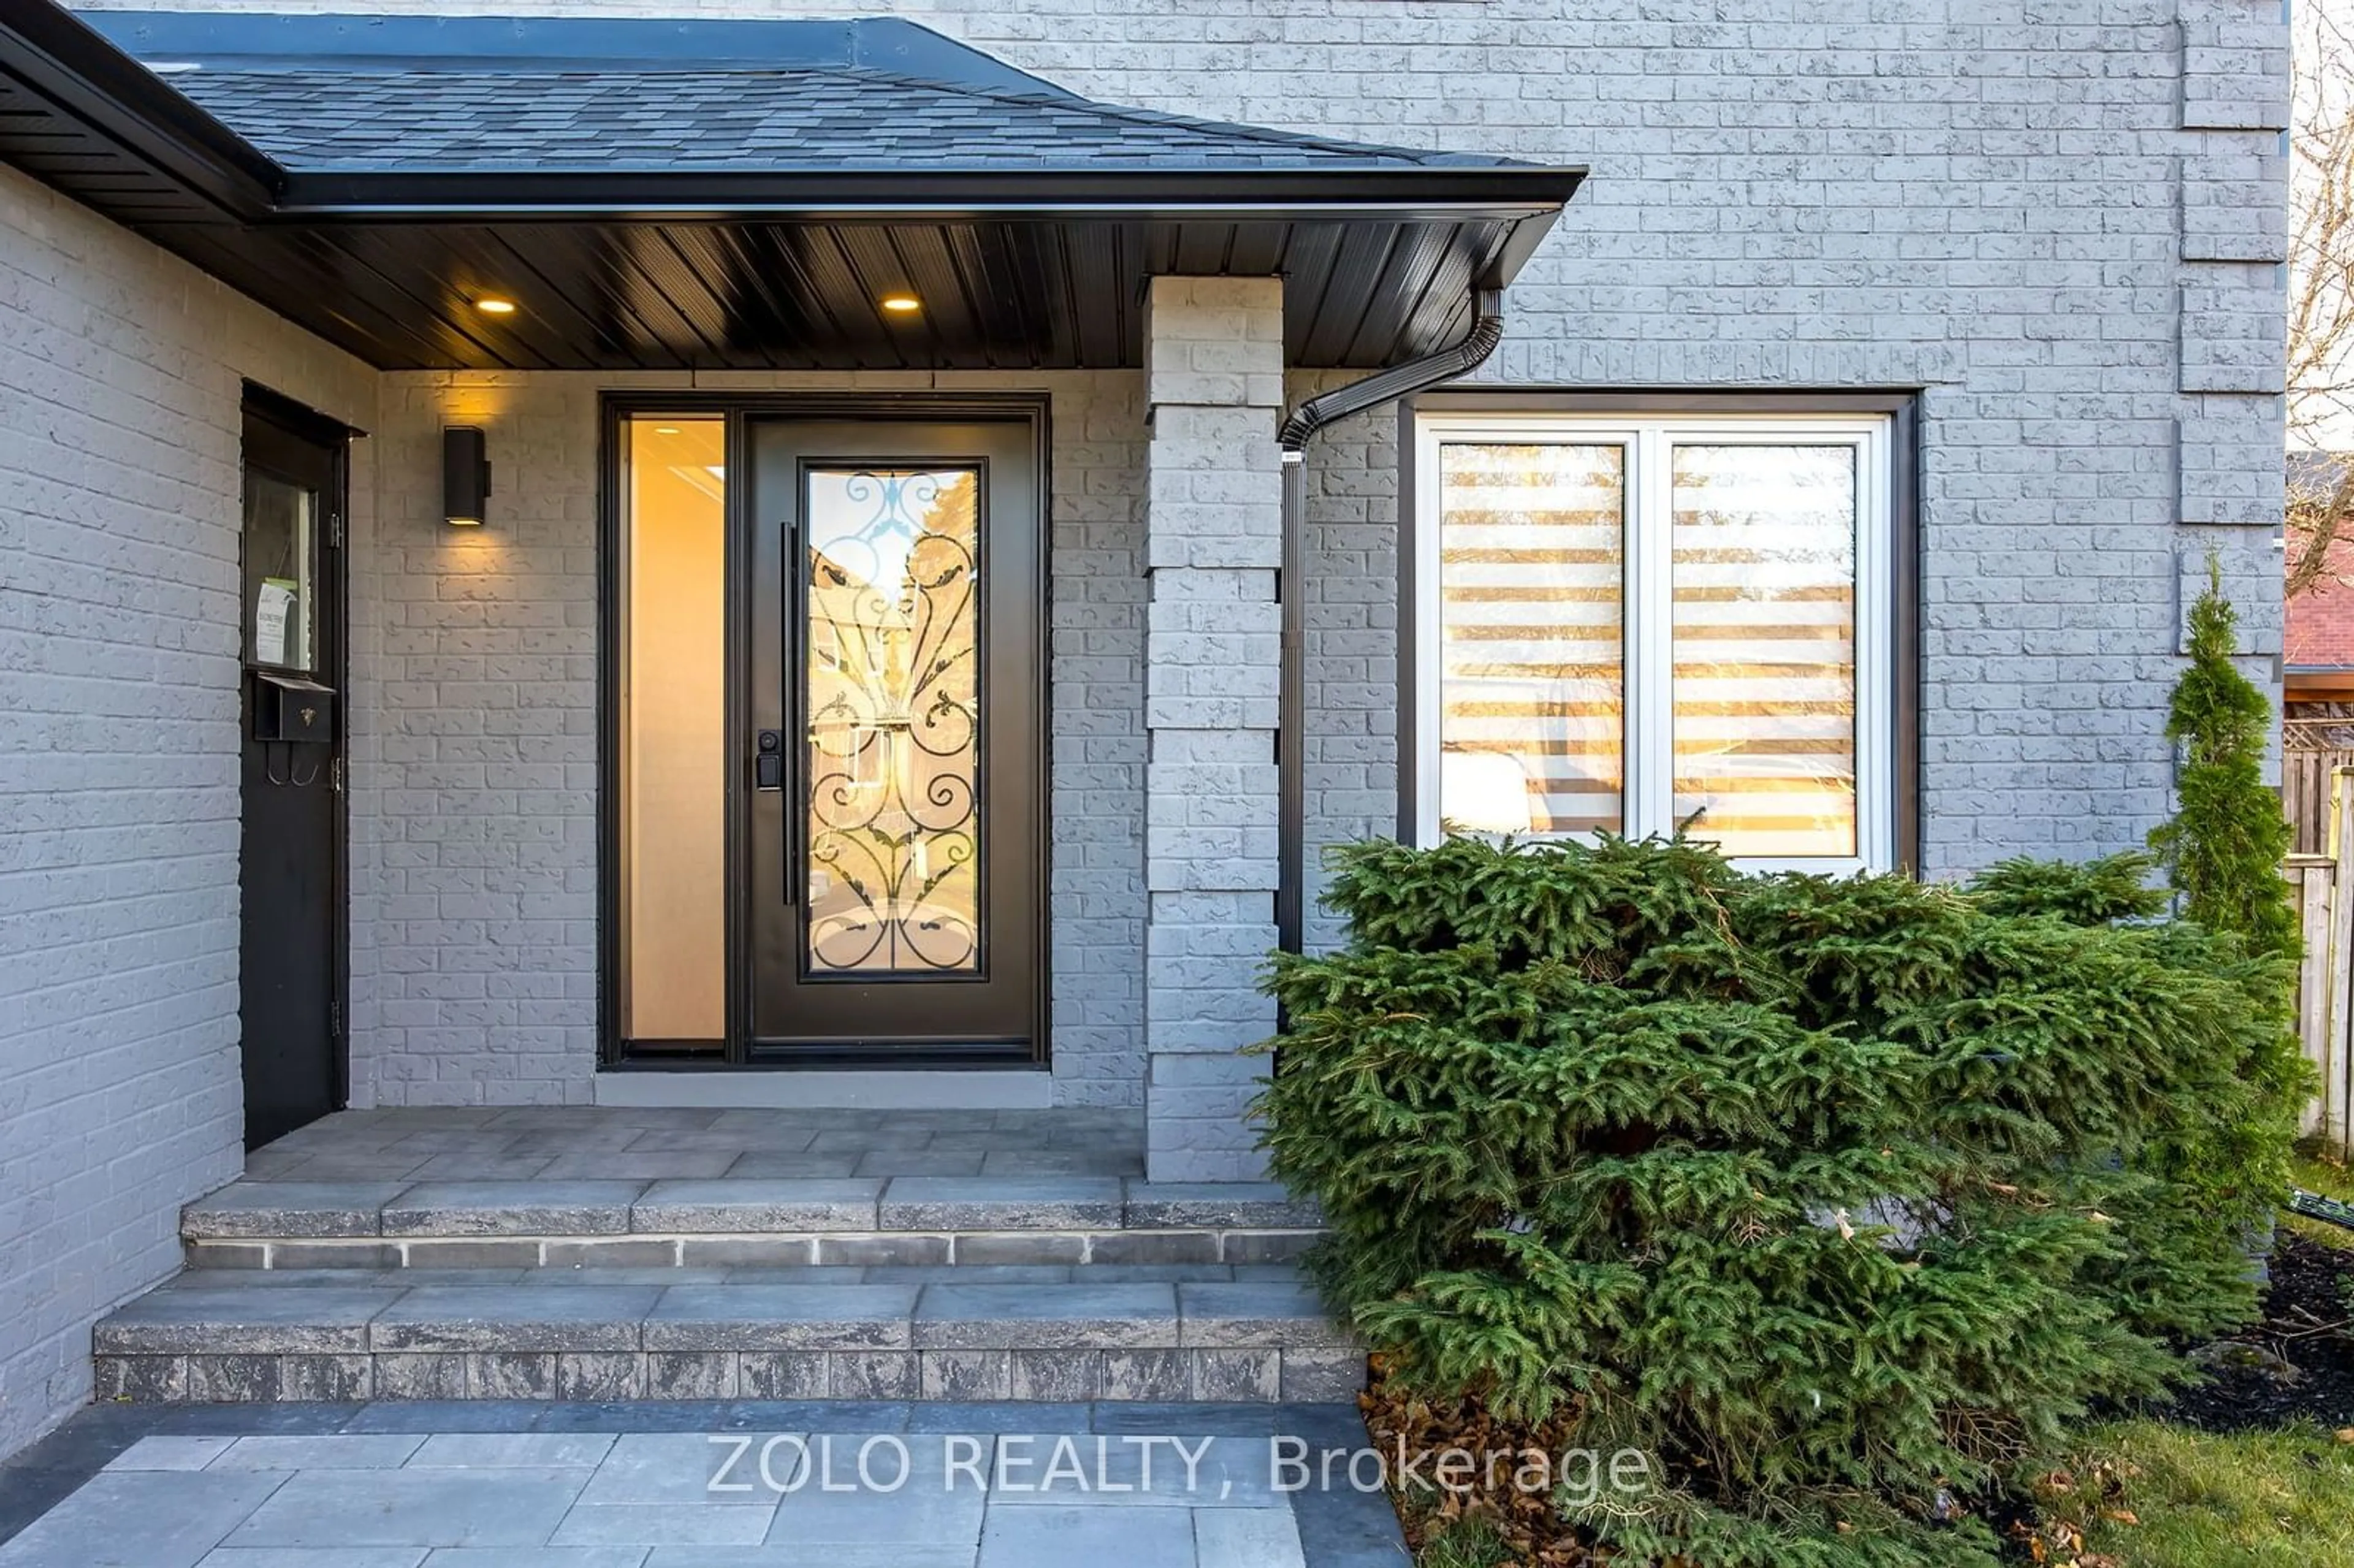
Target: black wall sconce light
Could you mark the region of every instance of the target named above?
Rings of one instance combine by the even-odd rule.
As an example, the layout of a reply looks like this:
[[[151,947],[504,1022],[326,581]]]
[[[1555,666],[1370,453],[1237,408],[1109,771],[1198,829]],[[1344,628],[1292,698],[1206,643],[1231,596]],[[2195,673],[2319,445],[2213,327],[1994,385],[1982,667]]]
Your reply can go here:
[[[443,431],[444,514],[446,522],[452,526],[480,526],[484,520],[487,499],[493,492],[483,429],[474,427],[449,427]]]

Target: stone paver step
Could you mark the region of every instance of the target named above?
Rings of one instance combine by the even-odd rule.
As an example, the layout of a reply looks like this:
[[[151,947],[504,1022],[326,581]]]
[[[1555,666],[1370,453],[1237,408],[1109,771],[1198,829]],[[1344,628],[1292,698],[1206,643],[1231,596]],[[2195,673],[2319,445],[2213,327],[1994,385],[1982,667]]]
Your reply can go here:
[[[248,1156],[248,1174],[265,1181],[405,1181],[545,1179],[631,1180],[736,1178],[842,1179],[876,1177],[1140,1177],[1145,1171],[1143,1120],[1140,1109],[1072,1107],[1044,1110],[952,1111],[860,1108],[797,1109],[525,1106],[506,1107],[426,1107],[340,1111],[287,1135]]]
[[[99,1322],[92,1346],[101,1397],[187,1402],[398,1398],[616,1399],[768,1398],[1295,1401],[1347,1399],[1363,1384],[1363,1359],[1294,1271],[1272,1266],[1114,1265],[1098,1267],[812,1267],[733,1270],[520,1271],[504,1277],[472,1271],[334,1270],[192,1270]]]
[[[405,1181],[239,1181],[183,1209],[182,1227],[190,1265],[204,1268],[698,1266],[903,1265],[1261,1264],[1293,1259],[1320,1233],[1318,1211],[1274,1184],[1158,1184],[1119,1177],[900,1177],[864,1178],[542,1179]]]

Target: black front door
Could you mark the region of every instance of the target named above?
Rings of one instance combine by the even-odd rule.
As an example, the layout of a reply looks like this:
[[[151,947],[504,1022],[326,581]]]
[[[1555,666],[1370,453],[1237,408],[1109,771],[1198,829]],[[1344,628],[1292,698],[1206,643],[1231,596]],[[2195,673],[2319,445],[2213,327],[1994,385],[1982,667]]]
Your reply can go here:
[[[243,726],[240,855],[240,1026],[247,1146],[257,1147],[334,1109],[343,1103],[344,837],[343,779],[345,605],[342,541],[345,475],[343,444],[288,411],[248,402],[244,425],[242,572]]]
[[[1039,1054],[1044,844],[1041,830],[1043,520],[1036,425],[1028,419],[928,423],[882,419],[753,421],[748,758],[752,1052],[756,1057],[1022,1060]]]

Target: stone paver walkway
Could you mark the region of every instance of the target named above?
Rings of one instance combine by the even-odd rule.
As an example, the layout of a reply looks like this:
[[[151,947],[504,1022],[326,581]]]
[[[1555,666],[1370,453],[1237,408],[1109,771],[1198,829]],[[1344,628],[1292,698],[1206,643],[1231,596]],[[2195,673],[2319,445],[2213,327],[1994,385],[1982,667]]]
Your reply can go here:
[[[738,1401],[659,1404],[388,1404],[352,1406],[95,1407],[0,1468],[0,1568],[1404,1568],[1406,1558],[1384,1498],[1348,1488],[1286,1487],[1276,1456],[1365,1446],[1363,1428],[1349,1406],[932,1404]]]

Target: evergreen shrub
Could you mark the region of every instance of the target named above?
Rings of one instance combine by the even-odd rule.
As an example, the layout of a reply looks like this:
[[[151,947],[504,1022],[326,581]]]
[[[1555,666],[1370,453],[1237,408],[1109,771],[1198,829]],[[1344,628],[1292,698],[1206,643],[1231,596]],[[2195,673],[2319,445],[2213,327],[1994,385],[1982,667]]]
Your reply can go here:
[[[1312,1260],[1331,1298],[1411,1390],[1530,1421],[1570,1415],[1585,1446],[1653,1455],[1665,1482],[1639,1509],[1606,1495],[1575,1517],[1628,1565],[1678,1561],[1715,1568],[1991,1563],[1994,1538],[1949,1500],[2052,1450],[2087,1400],[2159,1392],[2179,1369],[2166,1336],[2209,1333],[2253,1311],[2245,1241],[2272,1202],[2228,1169],[2249,1128],[2285,1121],[2294,1071],[2275,1072],[2281,963],[2185,922],[2159,922],[2142,856],[2062,868],[2011,863],[1964,890],[1889,876],[1744,875],[1686,840],[1535,848],[1458,838],[1426,851],[1374,841],[1337,851],[1328,901],[1352,923],[1346,951],[1277,958],[1269,982],[1288,1020],[1262,1108],[1277,1173],[1320,1200],[1332,1233]],[[2177,1179],[2192,1150],[2207,1177]]]
[[[2167,736],[2182,750],[2176,783],[2178,813],[2148,836],[2189,917],[2216,930],[2238,933],[2253,951],[2295,958],[2302,948],[2297,921],[2280,867],[2295,839],[2276,791],[2262,779],[2274,716],[2267,698],[2236,669],[2236,613],[2221,592],[2220,562],[2210,555],[2207,587],[2190,609],[2189,664],[2171,693]]]

